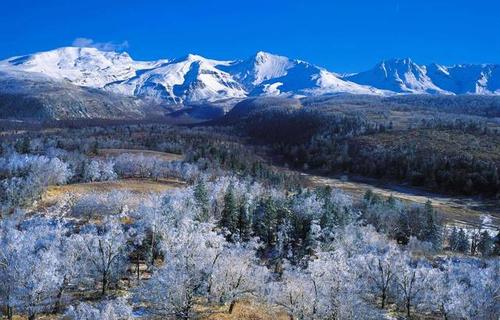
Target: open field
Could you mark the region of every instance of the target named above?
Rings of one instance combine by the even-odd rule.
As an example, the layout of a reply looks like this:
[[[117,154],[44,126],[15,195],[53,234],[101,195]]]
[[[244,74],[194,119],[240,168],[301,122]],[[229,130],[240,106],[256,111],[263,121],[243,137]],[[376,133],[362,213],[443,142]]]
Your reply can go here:
[[[145,179],[122,179],[120,180],[99,182],[81,183],[58,186],[50,186],[45,192],[36,207],[37,211],[38,210],[52,206],[62,199],[71,197],[75,198],[79,198],[87,194],[94,193],[108,193],[114,191],[130,192],[132,196],[129,200],[131,204],[139,203],[141,198],[150,193],[161,193],[175,188],[179,188],[185,186],[184,182],[172,179],[161,179],[157,180]]]
[[[97,155],[101,157],[114,157],[118,156],[122,154],[134,154],[136,155],[141,154],[147,156],[157,157],[162,160],[169,161],[175,161],[182,160],[183,156],[179,154],[169,153],[149,150],[139,149],[98,149]]]
[[[233,311],[230,315],[227,311],[227,305],[219,312],[215,310],[210,310],[214,313],[207,316],[201,318],[204,320],[288,320],[291,318],[286,313],[275,310],[268,305],[263,305],[251,302],[252,301],[240,301],[235,304]]]
[[[404,201],[422,204],[430,200],[435,208],[442,213],[445,222],[452,224],[473,226],[480,223],[480,216],[485,214],[490,216],[492,220],[492,228],[498,228],[500,225],[500,201],[496,200],[482,200],[477,198],[463,197],[454,197],[436,194],[408,187],[389,184],[361,182],[303,173],[301,175],[308,180],[311,186],[329,186],[340,189],[350,195],[356,200],[361,200],[367,190],[371,189],[375,193],[385,197],[392,195],[396,198]]]

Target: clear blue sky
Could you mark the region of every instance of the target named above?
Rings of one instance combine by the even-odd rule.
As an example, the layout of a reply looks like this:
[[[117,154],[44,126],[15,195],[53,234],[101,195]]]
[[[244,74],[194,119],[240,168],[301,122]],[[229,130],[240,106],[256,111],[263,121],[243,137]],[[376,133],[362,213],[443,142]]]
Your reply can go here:
[[[136,59],[174,58],[193,53],[215,58],[244,58],[259,50],[267,51],[305,60],[339,72],[359,71],[370,67],[383,58],[410,57],[420,63],[438,62],[446,64],[461,63],[500,63],[500,0],[373,0],[369,1],[327,0],[323,1],[263,0],[194,0],[164,1],[48,0],[9,1],[5,0],[0,7],[0,59],[70,45],[78,38],[87,38],[79,43],[93,43],[98,46],[125,48]]]

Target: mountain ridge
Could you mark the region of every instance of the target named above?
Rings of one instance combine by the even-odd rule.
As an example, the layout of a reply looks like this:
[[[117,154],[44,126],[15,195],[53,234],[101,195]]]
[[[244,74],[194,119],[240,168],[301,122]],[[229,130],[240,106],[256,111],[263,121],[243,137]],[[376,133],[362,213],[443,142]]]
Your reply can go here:
[[[437,64],[419,65],[409,58],[384,60],[367,71],[342,75],[304,61],[262,51],[242,60],[216,60],[193,54],[175,59],[163,59],[151,61],[136,61],[126,52],[103,51],[93,48],[64,47],[53,50],[9,58],[0,62],[0,71],[14,75],[18,72],[25,74],[42,75],[79,86],[99,89],[126,96],[153,99],[170,103],[190,103],[202,101],[212,101],[229,98],[243,98],[255,96],[276,96],[293,97],[314,96],[343,93],[377,95],[385,96],[403,94],[471,94],[500,95],[500,65],[490,64],[461,64],[446,66]]]

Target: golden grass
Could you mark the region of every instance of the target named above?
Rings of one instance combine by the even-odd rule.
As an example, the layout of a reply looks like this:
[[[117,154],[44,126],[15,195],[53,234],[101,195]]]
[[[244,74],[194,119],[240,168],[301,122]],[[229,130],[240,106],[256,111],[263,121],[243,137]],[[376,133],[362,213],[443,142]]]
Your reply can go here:
[[[97,156],[104,157],[114,157],[118,156],[122,154],[133,154],[137,155],[141,154],[145,156],[149,156],[156,157],[163,160],[168,161],[173,161],[182,160],[183,156],[179,154],[169,153],[149,150],[139,149],[98,149]]]
[[[228,306],[223,307],[218,310],[212,310],[213,313],[203,317],[200,319],[207,320],[289,320],[290,318],[285,312],[281,311],[273,311],[269,305],[258,304],[251,301],[241,301],[236,303],[232,313],[230,315],[228,312]]]
[[[107,193],[113,191],[122,191],[129,192],[138,198],[150,193],[161,193],[169,190],[186,186],[184,182],[173,179],[161,179],[157,180],[145,179],[119,179],[121,180],[98,182],[80,183],[58,186],[49,186],[42,196],[41,200],[36,207],[38,210],[52,206],[65,197],[69,196],[78,198],[90,193]]]

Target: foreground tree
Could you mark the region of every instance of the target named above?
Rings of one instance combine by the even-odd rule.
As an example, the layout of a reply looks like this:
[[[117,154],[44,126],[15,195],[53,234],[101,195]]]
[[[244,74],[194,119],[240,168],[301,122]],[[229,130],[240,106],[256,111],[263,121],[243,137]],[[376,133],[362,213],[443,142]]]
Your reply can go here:
[[[375,252],[360,256],[360,260],[362,267],[365,271],[363,274],[367,278],[369,287],[380,299],[380,306],[383,310],[386,305],[387,299],[392,288],[393,288],[396,274],[396,264],[402,257],[398,248],[393,244],[389,244],[381,247]]]
[[[53,304],[56,297],[57,289],[62,282],[62,278],[58,271],[60,264],[57,244],[59,236],[59,226],[51,226],[42,221],[30,227],[29,222],[25,229],[20,230],[16,220],[11,220],[3,220],[0,224],[0,305],[6,306],[7,319],[12,319],[15,308],[27,314],[30,320],[34,319],[38,313],[49,310]]]
[[[162,249],[164,253],[165,264],[154,272],[152,277],[136,290],[136,296],[142,301],[147,302],[153,314],[164,317],[174,317],[180,319],[191,319],[195,314],[194,308],[195,299],[200,296],[206,296],[208,279],[214,265],[221,254],[225,240],[211,230],[214,225],[197,223],[191,220],[185,220],[180,223],[177,228],[172,228],[164,236],[162,240]]]
[[[82,243],[81,246],[86,259],[90,262],[88,273],[96,280],[101,283],[101,294],[105,295],[111,283],[119,279],[124,273],[126,269],[128,261],[127,251],[128,237],[127,232],[125,232],[119,220],[114,217],[109,217],[104,221],[102,225],[92,225],[86,228],[81,239]]]
[[[396,281],[398,288],[398,299],[404,306],[408,318],[411,317],[411,310],[412,306],[422,300],[423,292],[429,285],[427,276],[429,272],[428,268],[420,265],[416,262],[412,261],[408,256],[403,256],[403,258],[398,261],[396,275]]]
[[[77,305],[76,307],[72,306],[67,310],[63,316],[63,320],[128,320],[133,319],[132,313],[132,309],[124,299],[119,298],[115,300],[106,301],[93,305],[83,302]]]
[[[259,266],[254,249],[251,245],[243,246],[235,244],[222,252],[215,262],[208,279],[209,297],[213,300],[217,301],[221,304],[229,303],[229,313],[232,313],[234,306],[238,299],[245,296],[257,298],[263,293],[265,284],[268,280],[269,274],[267,268],[263,266]]]

